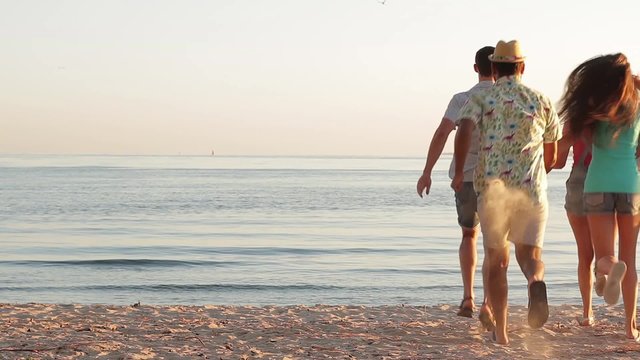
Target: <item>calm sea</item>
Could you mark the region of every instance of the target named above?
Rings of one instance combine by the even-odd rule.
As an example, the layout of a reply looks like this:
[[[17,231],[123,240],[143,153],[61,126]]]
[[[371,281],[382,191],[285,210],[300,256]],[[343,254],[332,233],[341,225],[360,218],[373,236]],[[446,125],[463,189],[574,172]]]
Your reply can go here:
[[[427,304],[458,303],[462,295],[457,252],[460,235],[447,173],[450,156],[445,156],[438,164],[431,195],[425,200],[418,198],[414,188],[424,163],[422,158],[281,157],[91,156],[5,156],[0,157],[0,302],[108,303],[187,304]],[[562,170],[551,175],[549,192],[551,207],[544,257],[551,303],[580,303],[575,270],[577,263],[574,241],[563,211],[564,182],[568,172]],[[510,303],[526,305],[526,284],[512,255],[510,270]],[[479,268],[476,283],[478,298],[482,293]]]

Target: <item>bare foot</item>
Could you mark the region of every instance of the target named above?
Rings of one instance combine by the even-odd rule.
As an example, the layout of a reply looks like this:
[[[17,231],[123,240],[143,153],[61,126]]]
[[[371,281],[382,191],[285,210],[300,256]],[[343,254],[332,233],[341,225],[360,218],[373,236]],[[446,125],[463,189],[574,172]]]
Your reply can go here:
[[[491,338],[496,344],[503,345],[507,345],[509,344],[509,340],[507,335],[505,331],[505,333],[498,333],[497,331],[493,331],[495,332],[492,332]]]
[[[495,321],[491,308],[485,303],[483,303],[480,309],[478,317],[483,327],[486,331],[494,331],[495,329]]]
[[[593,315],[591,315],[586,317],[580,318],[576,318],[576,320],[580,326],[590,327],[595,325],[595,319]]]
[[[607,277],[606,283],[604,289],[604,298],[605,302],[611,305],[615,305],[618,301],[620,296],[621,290],[621,284],[623,280],[627,270],[627,266],[623,261],[619,261],[613,265]]]

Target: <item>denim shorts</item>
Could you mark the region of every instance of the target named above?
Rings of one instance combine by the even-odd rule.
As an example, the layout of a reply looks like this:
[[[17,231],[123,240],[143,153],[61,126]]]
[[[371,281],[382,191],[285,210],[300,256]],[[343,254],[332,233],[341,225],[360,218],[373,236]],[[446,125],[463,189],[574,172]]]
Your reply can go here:
[[[455,193],[456,207],[458,218],[458,224],[462,227],[471,229],[476,227],[479,223],[479,219],[477,211],[477,196],[473,186],[473,182],[464,182],[461,190]]]
[[[589,214],[603,214],[616,213],[621,214],[636,215],[640,213],[640,193],[623,193],[598,192],[594,193],[584,193],[584,200],[585,212]]]
[[[569,178],[566,182],[565,209],[568,212],[580,216],[584,216],[585,214],[584,195],[583,197],[584,184],[586,177],[587,169],[581,166],[574,166],[571,171]]]

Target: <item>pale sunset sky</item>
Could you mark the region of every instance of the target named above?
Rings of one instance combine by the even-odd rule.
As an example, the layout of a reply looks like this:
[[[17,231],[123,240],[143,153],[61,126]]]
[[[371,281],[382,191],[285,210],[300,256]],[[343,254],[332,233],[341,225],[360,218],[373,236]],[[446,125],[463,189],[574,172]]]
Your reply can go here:
[[[111,154],[208,155],[214,148],[217,155],[333,155],[422,157],[452,95],[471,87],[478,80],[472,68],[475,50],[501,40],[519,39],[527,58],[524,82],[558,101],[568,73],[581,62],[597,54],[625,52],[634,66],[634,72],[640,71],[640,0],[527,1],[425,0],[353,0],[116,0],[102,1],[80,0],[1,1],[0,28],[3,40],[0,53],[0,154]],[[446,150],[452,150],[452,135]]]

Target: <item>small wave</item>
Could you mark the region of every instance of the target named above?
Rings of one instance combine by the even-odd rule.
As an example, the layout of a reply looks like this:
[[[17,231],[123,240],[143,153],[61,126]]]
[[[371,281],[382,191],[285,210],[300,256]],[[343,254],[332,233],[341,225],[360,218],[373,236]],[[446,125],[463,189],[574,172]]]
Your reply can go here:
[[[377,291],[422,290],[455,288],[460,286],[444,286],[440,285],[426,286],[395,286],[391,287],[379,286],[351,286],[329,285],[305,284],[272,285],[270,284],[159,284],[137,285],[121,285],[110,284],[106,285],[90,285],[68,286],[33,286],[29,287],[11,286],[0,287],[0,291],[135,291],[161,292],[166,291],[191,292],[200,291],[307,291]]]
[[[419,253],[430,254],[439,253],[440,249],[414,248],[369,248],[363,247],[341,248],[323,248],[301,247],[280,247],[219,247],[211,248],[199,247],[191,250],[203,254],[222,254],[245,255],[270,255],[283,254],[306,255],[337,255],[360,254],[414,254]],[[182,250],[186,252],[190,252],[188,248],[177,249]],[[442,250],[443,254],[449,250]]]
[[[446,275],[455,274],[459,273],[459,269],[447,267],[448,268],[434,268],[432,265],[428,268],[422,268],[420,269],[412,268],[358,268],[345,269],[342,271],[349,273],[381,274],[391,274],[424,275]]]
[[[251,256],[278,255],[298,255],[303,256],[334,255],[372,254],[411,255],[420,254],[433,255],[450,253],[451,249],[415,248],[395,248],[361,247],[339,248],[297,247],[272,246],[256,247],[212,247],[190,246],[164,246],[106,247],[102,246],[86,247],[79,246],[71,248],[64,248],[64,254],[80,254],[84,255],[93,254],[109,255],[114,254],[125,254],[129,256],[147,256],[156,254],[163,256],[170,254],[175,257],[182,257],[183,253],[189,256],[196,255],[200,257],[206,255],[247,255]],[[56,247],[34,247],[27,248],[31,253],[42,254],[61,253],[61,249]],[[148,261],[168,261],[152,259]],[[0,264],[5,264],[10,262],[0,261]],[[201,263],[213,263],[208,260]],[[21,253],[16,250],[12,253]],[[118,261],[117,258],[109,261]],[[102,260],[89,260],[93,261],[104,261]]]
[[[0,265],[33,266],[70,266],[107,267],[174,267],[197,266],[216,266],[221,267],[226,266],[237,265],[239,262],[229,261],[212,261],[208,260],[196,261],[191,261],[164,259],[96,259],[92,260],[62,260],[58,261],[42,260],[29,260],[7,261],[0,261]]]

